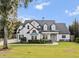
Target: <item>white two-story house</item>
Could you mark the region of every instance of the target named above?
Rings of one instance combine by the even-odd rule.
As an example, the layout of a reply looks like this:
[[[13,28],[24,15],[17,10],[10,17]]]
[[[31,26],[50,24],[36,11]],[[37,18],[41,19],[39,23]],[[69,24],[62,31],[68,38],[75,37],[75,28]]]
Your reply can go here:
[[[65,24],[63,23],[57,23],[53,20],[27,20],[23,23],[25,24],[23,24],[18,28],[17,33],[17,41],[19,41],[20,36],[26,37],[27,39],[27,43],[28,41],[29,40],[41,40],[39,39],[51,40],[52,42],[62,40],[69,40],[70,38],[70,33]]]

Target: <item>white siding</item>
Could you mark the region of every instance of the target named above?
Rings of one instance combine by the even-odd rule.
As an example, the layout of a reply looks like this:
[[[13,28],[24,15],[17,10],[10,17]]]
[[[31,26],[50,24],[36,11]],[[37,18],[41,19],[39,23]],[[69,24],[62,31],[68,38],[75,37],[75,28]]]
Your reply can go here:
[[[34,29],[39,35],[39,31],[34,28],[30,31],[30,35],[33,31]]]
[[[58,41],[61,40],[69,40],[70,38],[70,34],[58,34],[57,37]],[[62,35],[65,35],[66,37],[67,38],[62,38]]]
[[[32,29],[34,27],[30,24],[28,22],[25,26],[26,31],[28,31]],[[29,25],[29,29],[27,28]]]
[[[27,23],[23,29],[16,35],[18,35],[18,39],[19,39],[19,35],[24,35],[24,37],[28,38],[26,39],[31,39],[31,36],[28,34],[27,33],[29,30],[33,28],[33,26],[28,23]],[[29,24],[29,29],[27,29],[27,27]],[[20,28],[21,28],[21,27],[20,26]]]
[[[21,30],[19,34],[21,34],[26,35],[28,31],[32,29],[34,27],[28,23],[27,23],[23,29]],[[27,29],[27,27],[29,24],[29,29]]]

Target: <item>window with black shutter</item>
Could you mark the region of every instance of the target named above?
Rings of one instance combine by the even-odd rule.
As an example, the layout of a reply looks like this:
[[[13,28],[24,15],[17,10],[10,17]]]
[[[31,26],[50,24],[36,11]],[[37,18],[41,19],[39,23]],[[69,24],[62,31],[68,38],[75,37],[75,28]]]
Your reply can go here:
[[[62,35],[62,38],[66,38],[66,35]]]
[[[28,24],[27,29],[29,29],[29,25]]]

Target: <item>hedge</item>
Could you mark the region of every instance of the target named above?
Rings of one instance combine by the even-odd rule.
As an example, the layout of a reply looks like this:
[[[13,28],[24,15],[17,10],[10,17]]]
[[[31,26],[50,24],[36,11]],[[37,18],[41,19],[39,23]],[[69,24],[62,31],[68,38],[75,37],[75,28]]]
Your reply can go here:
[[[79,43],[79,37],[77,37],[76,40],[77,43]]]

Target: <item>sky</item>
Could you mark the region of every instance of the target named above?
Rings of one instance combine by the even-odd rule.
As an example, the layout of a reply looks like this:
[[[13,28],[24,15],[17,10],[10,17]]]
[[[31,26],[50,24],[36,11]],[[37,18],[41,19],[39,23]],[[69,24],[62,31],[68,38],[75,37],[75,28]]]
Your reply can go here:
[[[79,0],[35,0],[37,1],[33,1],[31,4],[30,2],[27,8],[22,7],[18,7],[17,13],[17,17],[21,19],[22,23],[24,20],[29,20],[27,19],[31,20],[29,19],[43,20],[54,20],[58,23],[65,23],[68,27],[68,25],[72,24],[72,23],[75,19],[76,18],[79,22]]]

